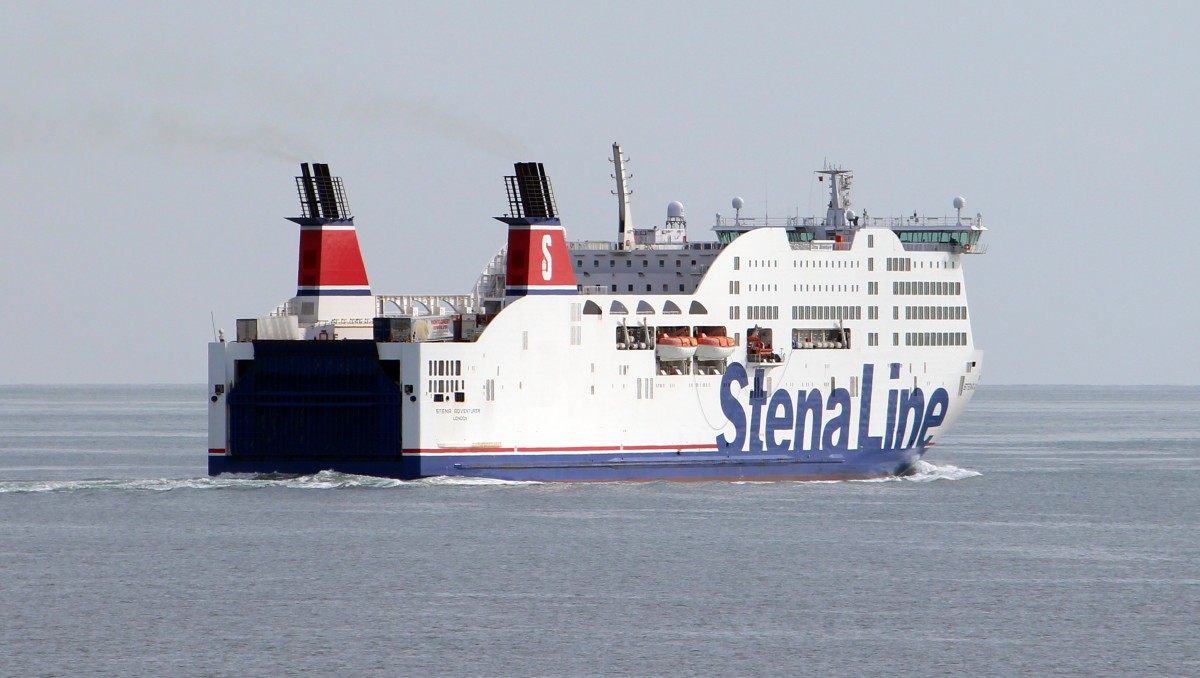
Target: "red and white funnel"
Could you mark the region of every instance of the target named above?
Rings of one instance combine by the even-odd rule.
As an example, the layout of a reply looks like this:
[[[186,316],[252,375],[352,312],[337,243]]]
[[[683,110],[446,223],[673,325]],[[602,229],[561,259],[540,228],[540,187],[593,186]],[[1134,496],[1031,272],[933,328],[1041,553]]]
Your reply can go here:
[[[577,294],[577,286],[563,227],[558,218],[550,183],[541,163],[515,163],[516,176],[505,177],[511,211],[509,216],[495,218],[509,225],[506,271],[506,298],[511,299],[528,295]]]
[[[302,176],[295,177],[301,201],[303,216],[288,219],[301,227],[299,248],[296,302],[300,325],[349,319],[369,319],[374,316],[375,308],[352,217],[350,213],[341,179],[330,175],[328,165],[314,163],[310,175],[309,164],[301,164]]]

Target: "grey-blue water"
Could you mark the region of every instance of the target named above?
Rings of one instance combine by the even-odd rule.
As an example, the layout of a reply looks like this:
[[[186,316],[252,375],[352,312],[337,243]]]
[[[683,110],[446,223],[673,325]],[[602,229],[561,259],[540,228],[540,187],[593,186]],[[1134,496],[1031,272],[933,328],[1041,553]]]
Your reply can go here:
[[[911,479],[876,482],[538,485],[430,480],[406,483],[325,474],[292,480],[206,479],[203,387],[4,387],[0,397],[0,676],[429,676],[444,675],[1182,676],[1200,673],[1200,388],[983,387],[958,426]]]

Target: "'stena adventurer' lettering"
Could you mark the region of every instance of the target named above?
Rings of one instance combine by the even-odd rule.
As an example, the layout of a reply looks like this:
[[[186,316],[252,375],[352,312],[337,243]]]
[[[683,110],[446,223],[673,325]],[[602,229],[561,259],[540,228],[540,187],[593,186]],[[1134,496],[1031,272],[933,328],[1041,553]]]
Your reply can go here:
[[[863,365],[856,431],[854,426],[855,412],[849,390],[835,387],[826,398],[820,389],[798,390],[794,394],[782,388],[768,395],[763,388],[765,369],[756,369],[753,382],[742,363],[730,363],[721,382],[720,403],[722,411],[734,430],[732,439],[725,434],[717,435],[716,445],[719,452],[758,452],[777,453],[811,451],[835,452],[851,449],[852,431],[859,450],[895,450],[924,447],[930,441],[929,430],[941,426],[947,412],[950,397],[944,388],[935,388],[927,397],[921,388],[888,390],[886,415],[881,436],[869,434],[879,426],[872,426],[872,400],[874,365]],[[738,398],[739,392],[750,386],[747,410]],[[898,380],[898,370],[893,370],[893,378]]]

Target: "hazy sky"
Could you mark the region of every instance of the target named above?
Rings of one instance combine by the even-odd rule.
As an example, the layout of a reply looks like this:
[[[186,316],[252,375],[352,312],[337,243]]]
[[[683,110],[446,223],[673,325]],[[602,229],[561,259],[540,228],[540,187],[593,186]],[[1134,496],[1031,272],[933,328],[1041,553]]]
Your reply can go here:
[[[215,2],[6,3],[0,33],[0,203],[8,216],[1,245],[0,383],[93,382],[203,382],[213,321],[232,335],[236,318],[262,316],[295,292],[297,228],[282,218],[299,212],[293,179],[300,161],[327,162],[346,183],[374,293],[465,293],[504,239],[502,178],[519,159],[545,162],[571,239],[609,239],[617,221],[607,156],[619,140],[631,158],[635,224],[661,223],[668,201],[684,202],[693,240],[710,238],[713,212],[728,213],[732,196],[745,198],[744,214],[823,214],[824,195],[811,174],[827,159],[855,171],[854,203],[874,215],[950,214],[954,195],[966,196],[968,214],[984,213],[989,252],[964,259],[976,343],[986,351],[984,380],[991,383],[1200,383],[1200,220],[1197,213],[1200,89],[1199,4],[1193,2],[681,3]]]

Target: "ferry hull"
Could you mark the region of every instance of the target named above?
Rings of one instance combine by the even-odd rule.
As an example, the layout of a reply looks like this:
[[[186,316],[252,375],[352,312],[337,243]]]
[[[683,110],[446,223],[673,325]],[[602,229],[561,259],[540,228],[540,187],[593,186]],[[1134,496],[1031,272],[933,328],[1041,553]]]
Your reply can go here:
[[[407,371],[437,364],[429,357],[464,348],[450,344],[423,346],[351,341],[261,341],[211,345],[218,386],[231,373],[238,375],[230,389],[212,399],[208,473],[309,474],[325,471],[406,479],[436,476],[482,477],[521,481],[770,480],[833,480],[875,478],[901,474],[914,464],[964,407],[971,391],[947,392],[951,377],[905,375],[900,364],[842,363],[830,367],[850,388],[812,383],[815,374],[799,362],[816,352],[793,352],[793,360],[767,366],[729,362],[723,375],[666,375],[642,386],[640,399],[620,395],[637,390],[609,387],[617,396],[603,401],[610,407],[576,407],[561,394],[572,385],[590,390],[585,374],[570,374],[569,365],[591,372],[587,363],[563,362],[522,375],[530,388],[506,410],[487,400],[488,393],[458,402],[424,402],[410,383],[425,381]],[[937,362],[921,363],[920,371],[938,372]],[[494,373],[497,368],[477,359],[481,372]],[[561,390],[535,381],[540,377],[565,386]],[[505,443],[453,443],[473,438],[477,441],[511,440]]]
[[[241,459],[220,454],[209,455],[209,474],[234,473],[307,475],[329,470],[345,473],[407,480],[435,476],[481,477],[517,481],[695,481],[717,480],[752,481],[865,479],[901,475],[920,459],[925,449],[912,448],[903,450],[872,450],[847,452],[842,460],[810,460],[787,455],[724,455],[707,452],[602,453],[588,454],[556,452],[488,454],[406,454],[395,460],[330,460],[277,457]]]

